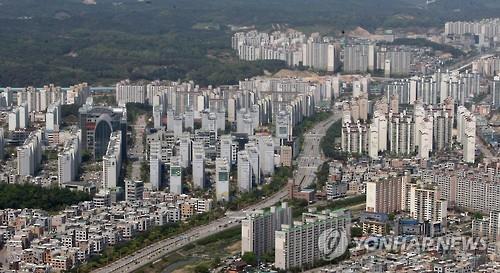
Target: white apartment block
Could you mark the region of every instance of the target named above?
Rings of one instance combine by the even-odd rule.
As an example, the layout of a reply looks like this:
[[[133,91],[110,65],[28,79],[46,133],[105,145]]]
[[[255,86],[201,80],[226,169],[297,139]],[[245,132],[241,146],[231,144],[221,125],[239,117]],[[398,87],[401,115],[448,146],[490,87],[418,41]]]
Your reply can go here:
[[[17,174],[23,176],[34,176],[38,170],[39,170],[42,158],[42,130],[31,132],[29,136],[25,141],[23,145],[17,148]]]
[[[492,105],[496,108],[500,108],[500,74],[499,76],[495,76],[494,79],[492,83],[492,87],[491,91],[492,95]],[[500,68],[499,69],[500,71]]]
[[[114,189],[117,187],[117,183],[120,176],[123,154],[122,156],[121,143],[122,141],[121,136],[121,132],[116,131],[111,134],[106,153],[103,157],[103,170],[102,189],[107,190]]]
[[[20,125],[19,118],[20,118],[19,113],[19,109],[18,107],[14,107],[10,113],[9,111],[8,118],[8,130],[10,131],[14,131],[18,129],[19,129],[19,123]]]
[[[480,21],[474,21],[466,22],[462,21],[448,22],[445,23],[445,35],[458,35],[471,34],[480,35],[489,38],[500,37],[500,21],[499,17],[494,19],[484,19]]]
[[[122,107],[129,103],[146,103],[146,85],[140,85],[142,84],[134,85],[128,80],[126,80],[116,84],[116,101],[118,105]]]
[[[259,158],[260,166],[263,175],[268,176],[272,176],[274,173],[274,142],[272,136],[259,136],[258,139]]]
[[[261,182],[262,167],[260,159],[260,152],[255,142],[250,142],[245,144],[245,151],[247,151],[250,164],[252,170],[251,174],[253,183],[257,184],[258,186]]]
[[[350,237],[351,217],[349,212],[345,211],[338,211],[334,212],[326,211],[319,213],[304,213],[302,217],[302,222],[296,222],[292,225],[283,225],[281,231],[275,231],[275,265],[278,269],[287,270],[293,268],[301,268],[307,266],[313,266],[324,258],[323,253],[319,248],[319,239],[322,233],[326,231],[338,231],[345,235],[345,240],[340,239],[339,246],[347,248]]]
[[[81,135],[81,131],[78,131],[73,137],[66,142],[63,151],[58,154],[58,174],[59,186],[69,182],[76,180],[81,161],[80,144]]]
[[[292,225],[292,211],[290,207],[288,207],[287,203],[282,203],[281,207],[272,206],[269,211],[265,211],[261,210],[252,212],[241,222],[242,226],[241,228],[242,240],[242,255],[250,251],[259,257],[266,253],[271,253],[275,245],[275,231],[281,230],[282,225]]]
[[[247,150],[243,150],[243,151],[238,152],[237,176],[238,182],[238,187],[239,191],[243,192],[247,192],[252,190],[253,186],[252,179],[252,172],[253,174],[252,167],[250,161],[249,154]]]
[[[463,150],[463,161],[467,163],[474,163],[475,159],[475,154],[476,132],[476,117],[468,110],[464,106],[459,106],[457,110],[457,140],[462,144]]]
[[[344,152],[356,154],[362,154],[368,151],[368,130],[366,125],[360,123],[359,121],[354,124],[348,121],[343,124],[342,128],[341,143],[342,151]]]
[[[418,185],[411,185],[409,194],[410,206],[409,211],[411,217],[422,222],[425,221],[430,221],[434,223],[438,222],[441,223],[446,223],[447,211],[447,201],[441,198],[440,191],[437,186],[426,184],[420,184]]]
[[[50,132],[55,131],[59,131],[59,125],[60,127],[62,117],[61,116],[61,105],[57,102],[48,106],[47,111],[45,115],[46,121],[46,128],[45,126],[46,131]]]

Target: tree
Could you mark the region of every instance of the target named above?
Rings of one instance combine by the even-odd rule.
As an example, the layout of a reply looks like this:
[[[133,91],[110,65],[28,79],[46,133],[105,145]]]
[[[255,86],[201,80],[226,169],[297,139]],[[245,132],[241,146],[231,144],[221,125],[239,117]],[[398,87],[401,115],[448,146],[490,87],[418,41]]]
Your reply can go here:
[[[194,271],[196,273],[208,273],[210,272],[208,266],[204,263],[202,263],[195,266]]]
[[[351,230],[351,236],[354,237],[361,237],[363,234],[363,229],[359,227],[352,227]]]
[[[475,220],[479,220],[483,219],[483,215],[479,212],[475,212],[477,213],[474,213],[473,217]]]
[[[249,265],[256,266],[257,266],[257,259],[256,255],[252,252],[244,252],[246,253],[242,255],[242,260]]]

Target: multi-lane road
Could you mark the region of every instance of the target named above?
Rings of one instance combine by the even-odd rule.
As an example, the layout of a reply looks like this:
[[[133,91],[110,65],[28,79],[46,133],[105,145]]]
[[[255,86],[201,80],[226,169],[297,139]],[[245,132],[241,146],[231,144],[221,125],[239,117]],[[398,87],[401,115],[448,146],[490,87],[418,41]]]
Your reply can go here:
[[[320,146],[320,142],[323,137],[330,126],[341,118],[341,114],[335,111],[334,111],[333,115],[326,120],[319,123],[311,130],[304,134],[304,138],[303,149],[300,155],[297,159],[297,170],[294,176],[296,185],[300,185],[302,187],[307,187],[316,181],[316,172],[325,160],[323,153]]]
[[[131,255],[122,258],[101,268],[94,271],[94,273],[131,272],[160,259],[164,256],[183,247],[191,242],[204,238],[230,228],[238,226],[241,218],[245,216],[247,211],[251,211],[266,208],[273,205],[287,197],[287,190],[285,188],[280,191],[256,204],[250,206],[242,210],[233,212],[228,212],[225,217],[213,221],[206,225],[197,227],[172,238],[165,239],[143,248]],[[305,135],[302,152],[296,160],[297,164],[297,170],[294,174],[295,183],[304,187],[311,184],[316,180],[315,173],[318,168],[325,160],[319,146],[321,138],[325,135],[328,127],[340,118],[340,114],[335,112],[328,119],[315,125],[312,129],[305,133]]]

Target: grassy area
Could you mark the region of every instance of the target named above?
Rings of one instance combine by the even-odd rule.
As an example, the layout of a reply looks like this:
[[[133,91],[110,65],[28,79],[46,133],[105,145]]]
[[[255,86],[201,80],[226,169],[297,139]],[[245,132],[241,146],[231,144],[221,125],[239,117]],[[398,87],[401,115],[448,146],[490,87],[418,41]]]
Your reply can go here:
[[[336,210],[345,208],[355,206],[362,204],[366,202],[366,195],[356,195],[358,196],[349,197],[332,201],[329,202],[325,205],[319,206],[316,208],[319,210],[329,209],[330,210]]]
[[[239,226],[218,233],[199,240],[186,246],[179,250],[162,258],[154,263],[149,264],[134,272],[137,273],[152,273],[161,272],[168,268],[170,272],[184,272],[195,273],[200,272],[202,268],[209,268],[217,266],[217,265],[223,257],[233,255],[241,251],[240,243],[241,239],[241,227]]]

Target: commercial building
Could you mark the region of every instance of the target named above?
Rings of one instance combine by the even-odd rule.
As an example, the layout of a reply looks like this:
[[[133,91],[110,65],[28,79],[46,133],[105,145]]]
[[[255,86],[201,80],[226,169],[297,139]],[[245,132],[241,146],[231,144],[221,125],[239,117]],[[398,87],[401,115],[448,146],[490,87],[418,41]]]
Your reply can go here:
[[[127,114],[125,108],[114,108],[95,106],[88,104],[84,104],[79,110],[79,126],[82,132],[82,150],[85,150],[89,152],[93,155],[94,160],[99,160],[106,152],[112,131],[119,131],[121,134],[122,156],[126,159],[126,143],[127,121]]]
[[[198,149],[193,149],[192,170],[193,187],[200,189],[204,189],[205,187],[205,160],[203,152]]]
[[[216,184],[216,195],[217,201],[229,201],[230,196],[229,195],[229,180],[230,168],[228,160],[224,158],[217,158],[216,161],[216,176],[215,180]]]
[[[293,152],[291,146],[281,146],[281,151],[280,155],[281,165],[285,167],[291,167],[292,165]]]
[[[183,185],[182,184],[182,167],[180,166],[178,161],[174,159],[172,159],[170,163],[170,193],[177,194],[182,194]]]
[[[134,202],[139,201],[143,199],[144,188],[144,184],[142,181],[138,181],[128,180],[129,179],[125,180],[125,200],[128,202]]]

